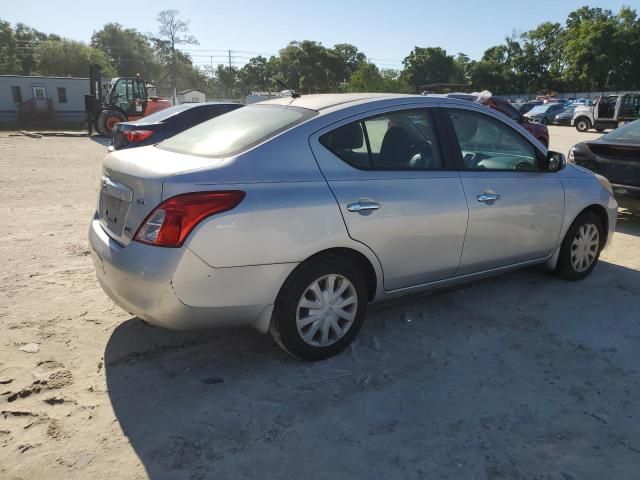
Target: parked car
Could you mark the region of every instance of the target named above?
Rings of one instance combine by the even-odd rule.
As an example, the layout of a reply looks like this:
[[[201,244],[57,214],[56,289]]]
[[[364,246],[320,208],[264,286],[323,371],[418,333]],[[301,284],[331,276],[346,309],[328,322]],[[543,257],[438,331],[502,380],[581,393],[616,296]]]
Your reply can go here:
[[[614,188],[622,193],[630,194],[634,196],[640,197],[640,120],[636,120],[610,132],[596,140],[579,143],[570,149],[568,158],[570,162],[577,164],[602,175],[611,181]]]
[[[551,103],[547,104],[536,106],[523,115],[531,121],[539,123],[546,125],[553,122],[555,116],[565,110],[565,107],[563,105],[556,103]]]
[[[511,104],[506,101],[499,98],[491,96],[487,97],[481,97],[477,94],[455,93],[440,95],[432,95],[435,96],[454,98],[476,102],[499,111],[521,125],[546,147],[549,145],[549,133],[548,128],[544,125],[537,123],[530,122],[528,118],[524,116]]]
[[[592,106],[594,102],[590,99],[586,98],[577,98],[579,99],[574,99],[571,101],[571,105],[586,106]]]
[[[593,107],[587,107],[576,109],[572,123],[578,131],[584,132],[594,127],[599,133],[608,128],[617,128],[621,123],[625,123],[640,118],[640,94],[626,94],[622,95],[613,95],[602,97],[595,103]]]
[[[542,105],[544,103],[541,101],[530,101],[523,103],[515,105],[514,105],[519,112],[519,113],[524,115],[536,106]]]
[[[111,153],[103,160],[99,206],[89,228],[91,253],[100,284],[108,295],[125,310],[152,324],[176,329],[249,325],[270,333],[280,346],[299,359],[317,360],[338,353],[353,340],[366,317],[367,304],[543,263],[567,280],[580,280],[590,274],[615,228],[617,208],[607,179],[567,163],[562,154],[548,151],[521,126],[496,111],[474,103],[447,98],[390,94],[341,94],[286,98],[250,105],[204,123],[153,146]]]
[[[155,144],[187,129],[223,114],[244,106],[241,104],[231,103],[207,102],[205,103],[187,103],[167,108],[136,121],[118,123],[114,127],[110,151]]]
[[[572,105],[568,105],[563,111],[555,115],[553,123],[557,125],[563,125],[570,126],[575,111],[578,106]]]

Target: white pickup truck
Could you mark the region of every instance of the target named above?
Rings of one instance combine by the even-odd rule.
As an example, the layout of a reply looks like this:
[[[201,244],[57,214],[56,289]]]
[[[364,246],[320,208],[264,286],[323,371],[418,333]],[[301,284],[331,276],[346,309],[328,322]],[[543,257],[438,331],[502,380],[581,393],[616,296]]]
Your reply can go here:
[[[621,124],[628,122],[640,117],[640,94],[625,94],[621,95],[613,95],[601,97],[592,107],[580,107],[576,108],[571,124],[575,126],[577,130],[583,132],[593,128],[600,132],[608,128],[616,128]]]

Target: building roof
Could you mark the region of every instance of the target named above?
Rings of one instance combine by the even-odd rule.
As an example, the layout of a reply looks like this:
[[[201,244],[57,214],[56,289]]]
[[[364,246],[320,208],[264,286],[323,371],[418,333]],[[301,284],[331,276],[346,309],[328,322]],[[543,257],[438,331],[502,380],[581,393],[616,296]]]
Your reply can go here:
[[[185,94],[191,92],[204,93],[196,89],[188,89],[186,90],[185,90],[177,92],[179,94]]]
[[[0,78],[21,78],[30,79],[28,78],[35,79],[55,79],[76,80],[83,80],[87,81],[90,79],[87,77],[81,77],[59,76],[48,76],[26,75],[6,75],[2,74],[4,75],[0,75]]]

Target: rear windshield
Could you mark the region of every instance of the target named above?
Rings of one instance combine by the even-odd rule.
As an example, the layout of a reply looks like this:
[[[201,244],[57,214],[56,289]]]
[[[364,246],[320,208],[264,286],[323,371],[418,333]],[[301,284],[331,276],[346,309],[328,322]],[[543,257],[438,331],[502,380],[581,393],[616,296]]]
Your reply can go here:
[[[220,157],[233,155],[252,147],[316,115],[316,111],[308,109],[283,105],[251,105],[233,111],[200,124],[158,144],[159,148],[186,154],[213,157]]]
[[[194,107],[194,105],[179,105],[177,106],[173,106],[159,111],[144,117],[141,120],[145,123],[156,123],[161,122],[179,113]]]
[[[545,113],[550,107],[550,105],[540,105],[532,108],[528,113],[529,114],[534,114]]]

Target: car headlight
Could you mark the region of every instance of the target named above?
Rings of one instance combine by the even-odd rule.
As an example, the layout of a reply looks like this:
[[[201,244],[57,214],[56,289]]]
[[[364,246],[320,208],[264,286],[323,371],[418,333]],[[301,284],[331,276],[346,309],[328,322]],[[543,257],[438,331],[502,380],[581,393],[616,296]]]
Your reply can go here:
[[[607,190],[613,195],[613,188],[611,184],[608,179],[601,175],[597,174],[595,174],[596,177],[602,186]]]
[[[573,164],[575,164],[575,146],[569,150],[567,157],[567,162]]]

